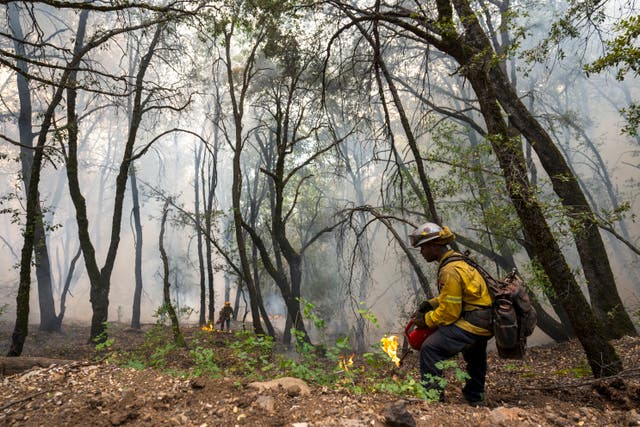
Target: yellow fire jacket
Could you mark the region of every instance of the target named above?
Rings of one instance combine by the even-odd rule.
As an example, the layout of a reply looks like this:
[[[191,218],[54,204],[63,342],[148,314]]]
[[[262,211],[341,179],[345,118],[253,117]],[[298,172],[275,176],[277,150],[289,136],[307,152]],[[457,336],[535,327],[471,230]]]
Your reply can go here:
[[[491,298],[486,284],[480,273],[465,261],[451,261],[441,268],[438,278],[439,295],[428,302],[435,308],[425,314],[425,322],[430,329],[445,325],[454,324],[464,330],[482,336],[492,336],[490,331],[470,323],[463,318],[464,312],[476,310],[491,306]],[[449,249],[438,262],[440,263],[455,252]]]

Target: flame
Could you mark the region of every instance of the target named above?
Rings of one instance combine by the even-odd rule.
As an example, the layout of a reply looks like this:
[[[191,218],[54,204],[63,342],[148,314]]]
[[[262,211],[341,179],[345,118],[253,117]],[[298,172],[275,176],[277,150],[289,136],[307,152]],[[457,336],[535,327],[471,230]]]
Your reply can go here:
[[[210,320],[208,325],[203,325],[201,328],[202,331],[207,332],[212,332],[214,331],[214,327],[211,321]]]
[[[384,352],[388,354],[394,363],[399,367],[400,365],[400,360],[397,355],[398,341],[398,337],[394,335],[388,336],[390,337],[385,336],[380,340],[382,344],[382,348]]]
[[[349,358],[345,360],[345,357],[342,355],[338,357],[340,358],[339,365],[340,369],[344,371],[349,371],[349,367],[353,366],[354,361],[353,363],[354,354],[352,354]]]

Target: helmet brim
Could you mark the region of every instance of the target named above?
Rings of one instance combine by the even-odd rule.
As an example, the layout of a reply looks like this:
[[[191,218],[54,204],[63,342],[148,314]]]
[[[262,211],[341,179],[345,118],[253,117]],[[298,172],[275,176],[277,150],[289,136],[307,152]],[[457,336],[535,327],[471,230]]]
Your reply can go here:
[[[410,236],[410,242],[413,248],[419,248],[423,245],[438,238],[439,237],[439,233],[435,233],[431,235],[422,236],[424,235],[412,236]]]

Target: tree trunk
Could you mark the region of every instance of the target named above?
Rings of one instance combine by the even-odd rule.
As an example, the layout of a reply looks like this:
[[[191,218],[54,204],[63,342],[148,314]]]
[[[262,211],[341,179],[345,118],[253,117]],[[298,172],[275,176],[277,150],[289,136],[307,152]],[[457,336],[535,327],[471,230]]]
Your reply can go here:
[[[242,133],[243,121],[244,96],[247,90],[247,86],[242,86],[239,100],[236,96],[231,57],[231,39],[233,27],[225,35],[225,46],[227,75],[235,128],[233,158],[232,204],[235,234],[243,275],[242,279],[248,288],[254,332],[259,335],[264,335],[265,333],[261,323],[254,282],[251,273],[251,266],[248,259],[245,238],[243,228],[243,222],[241,206],[242,180],[242,170],[240,161],[243,145],[243,137]],[[253,66],[253,55],[249,55],[248,66]]]
[[[576,178],[572,173],[564,158],[546,132],[521,102],[515,93],[505,93],[505,87],[497,80],[501,73],[497,70],[491,72],[491,80],[495,86],[501,104],[517,128],[531,144],[552,181],[553,188],[567,210],[568,215],[576,221],[572,229],[586,280],[593,309],[600,320],[605,324],[610,338],[619,338],[625,335],[636,335],[635,329],[618,293],[615,280],[609,262],[608,256],[597,225],[597,221]]]
[[[131,190],[133,206],[133,213],[135,237],[135,285],[133,299],[132,312],[131,327],[137,330],[141,328],[140,316],[141,310],[141,299],[143,286],[142,275],[142,257],[143,237],[140,213],[140,208],[139,197],[136,174],[134,165],[132,164],[129,169],[129,176],[131,184]]]
[[[208,296],[208,313],[210,321],[214,321],[215,315],[215,294],[214,287],[213,256],[211,241],[210,239],[205,239],[205,245],[206,265]],[[213,211],[212,207],[214,195],[211,188],[208,195],[207,193],[207,199],[205,199],[206,206],[205,213],[206,214],[205,221],[205,232],[210,236],[213,231],[212,222]]]
[[[163,241],[165,230],[165,226],[168,213],[168,206],[170,201],[167,199],[163,207],[160,232],[159,237],[159,247],[163,268],[163,289],[164,307],[171,321],[174,339],[174,343],[180,347],[187,347],[186,343],[180,329],[179,322],[175,310],[171,301],[170,293],[169,268],[168,258],[164,248]]]
[[[576,337],[570,323],[562,323],[557,321],[549,315],[545,309],[541,306],[537,298],[532,294],[531,302],[536,311],[537,319],[537,323],[536,327],[543,331],[546,334],[553,340],[557,342],[565,342],[569,340],[573,337]]]
[[[72,87],[68,88],[67,103],[68,136],[69,152],[67,163],[67,172],[69,184],[69,191],[75,207],[80,242],[91,287],[90,292],[90,300],[93,310],[89,342],[99,343],[107,339],[106,332],[106,324],[108,316],[110,281],[120,240],[123,205],[129,171],[132,162],[133,150],[144,111],[142,98],[143,80],[163,29],[163,25],[158,25],[147,52],[141,60],[136,77],[134,92],[134,99],[130,117],[129,130],[115,184],[115,192],[110,241],[105,261],[102,269],[98,267],[94,247],[91,241],[86,206],[86,202],[79,185],[77,148],[78,132],[77,116],[75,110],[76,89]]]
[[[65,87],[72,75],[71,70],[77,67],[82,57],[86,51],[78,53],[77,48],[82,41],[86,22],[87,11],[81,11],[79,21],[74,56],[62,74],[51,101],[43,115],[41,126],[34,152],[28,189],[26,219],[23,248],[21,252],[20,269],[20,280],[16,302],[16,321],[8,356],[19,356],[22,352],[25,340],[28,334],[28,325],[31,265],[32,254],[34,247],[34,241],[35,227],[37,219],[39,195],[38,189],[45,144],[47,139],[48,132],[51,126],[54,112],[61,100]]]
[[[36,219],[37,218],[34,231],[34,247],[36,267],[36,277],[38,285],[38,296],[40,315],[40,324],[39,329],[43,331],[60,331],[60,325],[56,314],[52,286],[53,288],[50,260],[48,252],[46,236],[43,222],[43,218],[38,200]]]
[[[82,253],[81,249],[79,247],[77,251],[72,259],[69,266],[64,285],[60,298],[60,308],[58,316],[58,324],[61,325],[63,320],[66,309],[66,296],[69,291],[72,282],[76,264]]]
[[[41,205],[38,198],[36,208],[34,230],[34,247],[40,316],[40,330],[49,331],[59,331],[60,326],[55,311],[55,307],[52,289],[52,277]],[[18,122],[20,141],[22,145],[20,149],[21,170],[25,188],[25,197],[28,197],[30,180],[34,154],[32,149],[27,147],[33,147],[32,116],[32,108],[29,82],[23,74],[16,73],[17,84],[20,107]],[[14,48],[18,57],[27,57],[23,42],[25,38],[20,23],[18,5],[10,2],[7,7],[9,26],[14,36]],[[28,63],[24,60],[18,59],[15,64],[23,73],[28,74]]]
[[[194,154],[194,169],[195,173],[194,184],[194,212],[197,241],[197,249],[200,293],[199,304],[199,324],[203,325],[207,322],[206,315],[206,295],[205,272],[205,264],[203,252],[202,231],[200,215],[200,172],[203,147],[201,145]],[[209,321],[215,322],[216,321],[209,316]]]
[[[275,338],[275,331],[265,307],[264,308],[264,304],[261,292],[260,280],[259,263],[258,251],[257,247],[253,244],[251,256],[253,269],[253,276],[256,282],[256,290],[258,301],[258,305],[265,327],[267,331],[268,335]]]
[[[31,369],[35,367],[46,368],[52,365],[59,365],[77,363],[77,361],[73,360],[58,359],[42,357],[0,357],[0,377],[17,374]]]
[[[573,275],[547,223],[534,191],[526,178],[526,171],[523,158],[515,146],[520,141],[509,138],[507,126],[502,117],[502,113],[487,77],[482,69],[466,62],[460,63],[467,68],[465,73],[475,91],[488,131],[488,139],[491,143],[504,174],[507,190],[522,224],[525,238],[530,245],[534,254],[553,284],[555,292],[570,318],[577,336],[584,348],[594,376],[599,377],[617,374],[622,368],[622,364],[611,344],[607,340],[601,324],[596,320]]]
[[[205,171],[204,164],[201,168],[202,182],[202,191],[203,201],[205,208],[205,232],[207,236],[211,236],[213,232],[213,216],[214,214],[213,207],[215,192],[217,185],[217,155],[218,151],[217,144],[217,132],[214,132],[215,136],[213,158],[208,160],[207,175],[208,179],[205,179]],[[206,271],[208,294],[208,307],[209,321],[215,321],[215,302],[213,260],[213,250],[210,237],[205,240]]]
[[[520,133],[529,141],[551,181],[555,191],[569,216],[576,222],[571,228],[586,280],[593,309],[596,315],[606,326],[605,331],[610,338],[619,338],[625,335],[636,335],[635,328],[620,298],[613,273],[610,266],[608,255],[601,237],[595,216],[576,178],[562,155],[548,134],[522,102],[501,69],[491,64],[488,69],[490,83],[498,101]],[[468,28],[476,34],[471,36],[478,44],[478,50],[487,48],[488,44],[484,42],[485,38],[477,37],[481,29],[478,25]],[[466,1],[454,1],[457,8],[463,8],[465,16],[470,16],[471,11]]]
[[[614,375],[622,369],[622,363],[608,341],[602,324],[598,322],[580,289],[547,223],[541,206],[533,189],[528,182],[523,158],[515,145],[520,143],[518,139],[511,138],[497,98],[505,92],[513,90],[508,81],[495,93],[495,74],[501,71],[490,44],[467,0],[437,1],[439,39],[424,31],[422,25],[413,27],[409,23],[404,27],[454,58],[461,66],[459,70],[470,82],[475,92],[488,132],[487,138],[492,146],[504,175],[507,190],[522,224],[525,239],[548,276],[560,301],[568,315],[585,351],[594,376]],[[458,33],[453,17],[454,6],[465,32]],[[397,19],[391,15],[390,20],[397,23]],[[415,19],[414,15],[408,14],[408,19]],[[524,129],[515,124],[525,136]],[[556,181],[561,177],[553,176]]]

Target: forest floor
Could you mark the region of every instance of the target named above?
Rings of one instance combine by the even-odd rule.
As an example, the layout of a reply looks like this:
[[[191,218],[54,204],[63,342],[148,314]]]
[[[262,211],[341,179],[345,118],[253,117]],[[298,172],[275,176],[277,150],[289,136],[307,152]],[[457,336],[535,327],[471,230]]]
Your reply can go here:
[[[284,426],[303,427],[326,426],[510,426],[640,426],[640,338],[623,338],[613,343],[626,368],[621,377],[598,381],[591,377],[581,348],[576,341],[530,348],[525,360],[502,360],[490,352],[486,407],[471,407],[463,402],[459,386],[449,369],[445,403],[436,403],[410,396],[379,392],[358,392],[359,372],[365,373],[365,366],[359,367],[360,356],[340,383],[332,385],[298,381],[267,390],[268,383],[255,384],[256,375],[247,375],[238,363],[242,359],[245,367],[253,367],[261,380],[269,380],[266,365],[259,363],[260,356],[241,351],[242,345],[234,345],[248,336],[209,331],[205,340],[199,328],[184,328],[192,351],[169,349],[170,335],[149,345],[149,325],[145,333],[116,325],[109,328],[110,341],[102,348],[87,344],[88,326],[67,326],[64,334],[38,332],[32,328],[22,356],[38,356],[69,361],[58,365],[39,367],[0,378],[0,426],[106,426],[129,425],[154,426]],[[378,374],[392,378],[417,376],[417,352],[406,357],[400,369],[391,364],[378,366]],[[0,324],[0,352],[6,354],[12,329],[6,324]],[[207,372],[206,363],[207,358],[215,362],[215,368]],[[199,355],[195,359],[193,349],[197,342]]]

